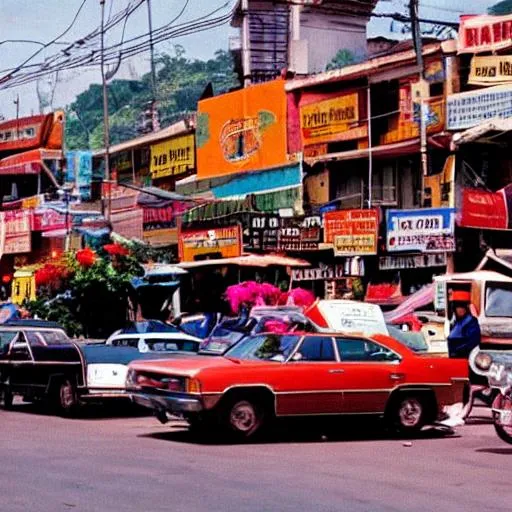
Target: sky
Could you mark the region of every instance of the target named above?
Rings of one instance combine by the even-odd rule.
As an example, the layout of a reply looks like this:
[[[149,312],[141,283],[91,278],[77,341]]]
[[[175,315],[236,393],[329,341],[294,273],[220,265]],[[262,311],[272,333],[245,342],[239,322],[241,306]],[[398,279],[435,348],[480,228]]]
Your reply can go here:
[[[38,49],[39,45],[2,42],[14,39],[24,39],[48,42],[64,30],[70,23],[83,0],[0,0],[0,66],[2,70],[16,66]],[[191,58],[208,59],[220,48],[228,49],[229,37],[237,34],[228,24],[210,31],[186,36],[162,43],[157,46],[156,51],[171,51],[174,44],[181,44],[186,50],[186,55]],[[498,0],[420,0],[420,17],[454,21],[462,14],[481,14]],[[71,71],[61,75],[55,91],[54,107],[62,107],[72,102],[78,93],[86,89],[89,84],[100,81],[99,70],[87,71]],[[19,93],[20,99],[20,115],[28,115],[39,110],[35,83],[17,88],[0,91],[0,114],[7,118],[14,118],[16,109],[14,101]],[[76,41],[93,30],[100,24],[100,11],[99,0],[87,0],[75,24],[63,41]],[[152,0],[153,25],[155,29],[170,21],[183,7],[188,0]],[[189,0],[180,22],[191,20],[227,3],[233,5],[236,0]],[[115,78],[137,78],[149,70],[149,54],[132,58],[122,66]],[[132,37],[147,32],[147,12],[144,5],[130,18],[126,28],[126,37]],[[384,35],[390,37],[399,37],[398,33],[390,33],[391,19],[373,18],[368,27],[368,36]],[[407,15],[408,0],[380,0],[375,12],[399,12]],[[106,13],[118,11],[126,7],[130,0],[106,0]],[[34,62],[40,62],[46,57],[58,52],[63,47],[53,46],[34,58]],[[120,29],[113,32],[106,44],[119,42]],[[49,86],[44,79],[39,85],[41,90],[46,91]],[[5,73],[0,71],[0,78]]]

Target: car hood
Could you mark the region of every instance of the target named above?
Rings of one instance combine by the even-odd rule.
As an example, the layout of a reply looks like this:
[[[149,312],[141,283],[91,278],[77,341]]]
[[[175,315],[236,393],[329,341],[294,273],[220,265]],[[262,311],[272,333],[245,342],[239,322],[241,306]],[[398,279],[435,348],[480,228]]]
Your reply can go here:
[[[151,352],[141,353],[138,349],[130,347],[120,347],[105,345],[80,345],[80,349],[87,364],[122,364],[126,365],[135,360],[181,358],[194,357],[196,353],[190,352],[181,352],[177,351],[163,352]]]
[[[135,361],[130,364],[130,368],[138,371],[151,372],[172,375],[179,375],[193,377],[202,370],[210,368],[225,368],[244,364],[244,362],[239,360],[216,356],[198,356],[194,357],[189,357],[181,359],[163,360],[156,360]]]

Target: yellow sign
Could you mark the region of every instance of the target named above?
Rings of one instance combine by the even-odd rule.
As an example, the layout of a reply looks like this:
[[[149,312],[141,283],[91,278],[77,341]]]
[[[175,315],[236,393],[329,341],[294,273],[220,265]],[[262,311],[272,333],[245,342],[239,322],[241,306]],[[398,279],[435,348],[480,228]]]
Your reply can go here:
[[[36,299],[36,292],[35,273],[31,271],[16,271],[13,278],[11,299],[13,303],[20,305],[26,300],[32,301]]]
[[[337,141],[344,132],[348,132],[352,127],[351,125],[358,122],[359,118],[359,106],[357,93],[350,93],[338,97],[317,102],[305,105],[300,108],[300,119],[303,144],[313,144]],[[350,138],[356,139],[364,135],[355,130]]]
[[[220,228],[192,230],[181,231],[179,238],[179,249],[180,261],[195,261],[199,259],[239,257],[242,252],[242,241],[241,230],[239,225]]]
[[[192,173],[195,167],[195,159],[194,134],[178,137],[157,144],[151,145],[151,155],[150,172],[152,180],[171,176],[181,176],[185,174]]]
[[[512,82],[512,56],[508,55],[497,55],[493,56],[476,56],[472,57],[470,74],[468,79],[468,83],[474,85],[493,85],[506,84]]]

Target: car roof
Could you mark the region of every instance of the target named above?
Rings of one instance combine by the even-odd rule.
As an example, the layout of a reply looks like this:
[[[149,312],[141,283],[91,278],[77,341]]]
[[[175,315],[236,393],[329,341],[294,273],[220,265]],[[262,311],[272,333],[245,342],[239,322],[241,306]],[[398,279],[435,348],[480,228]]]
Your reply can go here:
[[[64,330],[62,326],[56,322],[42,320],[24,319],[19,320],[11,320],[3,324],[0,324],[0,328],[5,326],[9,327],[26,328],[35,328],[39,329],[43,328],[48,329],[54,329]]]

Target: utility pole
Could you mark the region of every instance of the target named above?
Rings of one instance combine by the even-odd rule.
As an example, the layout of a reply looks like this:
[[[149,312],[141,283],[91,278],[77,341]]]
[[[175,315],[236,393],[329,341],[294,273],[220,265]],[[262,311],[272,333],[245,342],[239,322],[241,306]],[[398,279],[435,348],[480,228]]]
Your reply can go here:
[[[427,147],[427,120],[425,114],[425,101],[426,85],[424,73],[423,49],[420,25],[418,14],[419,6],[419,0],[410,0],[409,7],[414,48],[416,53],[416,59],[419,70],[420,90],[420,96],[419,100],[420,106],[420,147],[421,157],[422,175],[425,176],[428,174]],[[423,205],[423,185],[421,191],[421,202]]]
[[[151,106],[152,124],[152,130],[155,131],[159,129],[159,124],[157,107],[156,72],[155,67],[153,34],[152,21],[151,0],[146,0],[147,4],[148,18],[149,38],[150,52],[151,76],[152,98]]]
[[[242,59],[243,81],[244,88],[251,84],[251,66],[250,43],[249,9],[249,4],[248,0],[241,0],[242,22]]]
[[[18,93],[15,100],[14,99],[14,103],[16,106],[16,137],[18,141],[20,136],[19,127],[19,120],[20,104],[19,93]]]
[[[104,142],[105,151],[104,156],[104,181],[107,185],[107,206],[103,205],[104,213],[108,221],[110,219],[111,215],[111,194],[110,171],[109,145],[110,147],[109,129],[108,94],[104,57],[104,39],[105,35],[104,31],[105,15],[105,0],[100,0],[101,12],[101,71],[102,79],[103,101]]]

